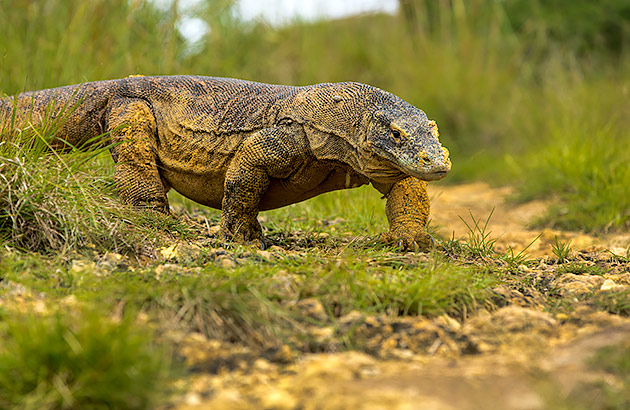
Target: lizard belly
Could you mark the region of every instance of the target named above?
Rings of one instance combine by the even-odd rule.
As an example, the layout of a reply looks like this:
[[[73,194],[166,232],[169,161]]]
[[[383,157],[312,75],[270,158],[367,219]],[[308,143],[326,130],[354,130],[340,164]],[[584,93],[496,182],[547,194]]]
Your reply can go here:
[[[269,186],[261,198],[259,205],[261,211],[279,208],[306,200],[326,192],[357,187],[368,183],[369,179],[345,167],[331,167],[330,163],[312,163],[302,167],[288,178],[271,178]],[[224,192],[225,171],[207,172],[202,174],[182,172],[161,167],[160,174],[168,185],[187,198],[204,205],[217,209],[221,209]]]
[[[221,209],[224,188],[225,172],[210,172],[202,174],[194,174],[165,170],[161,170],[161,174],[170,186],[182,195],[198,203],[217,209]]]
[[[329,169],[329,164],[324,166],[328,169],[324,172],[318,172],[318,166],[306,167],[303,172],[296,173],[289,178],[283,179],[271,179],[270,184],[267,190],[263,195],[259,204],[259,210],[263,211],[278,208],[303,201],[324,193],[336,190],[354,188],[368,183],[369,179],[350,170],[343,167]]]

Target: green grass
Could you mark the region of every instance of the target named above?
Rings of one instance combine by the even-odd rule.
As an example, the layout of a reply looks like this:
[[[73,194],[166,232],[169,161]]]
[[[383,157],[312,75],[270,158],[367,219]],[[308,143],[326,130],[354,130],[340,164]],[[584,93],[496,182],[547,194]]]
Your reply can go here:
[[[557,262],[561,264],[566,260],[569,255],[571,251],[571,241],[564,242],[560,242],[557,236],[555,236],[554,241],[552,245],[552,252],[556,257]]]
[[[350,80],[366,82],[391,91],[423,109],[440,124],[441,139],[452,152],[453,170],[447,181],[458,182],[480,177],[493,183],[510,183],[519,187],[519,200],[554,197],[558,204],[538,223],[563,228],[596,232],[625,229],[630,222],[630,173],[622,152],[628,152],[629,106],[627,95],[630,82],[627,47],[630,35],[623,1],[609,0],[597,8],[586,2],[566,3],[472,0],[435,5],[434,1],[416,1],[416,17],[373,15],[335,21],[297,22],[281,27],[241,21],[231,13],[233,1],[215,0],[180,9],[155,7],[153,2],[49,0],[42,14],[26,0],[12,0],[0,6],[0,25],[10,30],[0,38],[0,92],[12,94],[20,91],[136,74],[201,74],[229,76],[276,83],[295,84]],[[212,28],[199,44],[189,45],[177,30],[179,18],[202,18]],[[569,26],[578,36],[568,36],[562,16],[573,16]],[[370,222],[372,209],[361,209],[361,215]]]
[[[630,105],[627,96],[630,77],[626,71],[619,74],[609,72],[609,82],[594,78],[569,81],[561,80],[546,93],[541,114],[545,117],[537,118],[540,128],[537,132],[542,133],[547,141],[541,148],[526,155],[518,166],[523,183],[519,193],[521,199],[556,197],[558,203],[541,222],[562,229],[575,229],[589,231],[604,231],[625,228],[630,224],[630,194],[628,186],[630,175],[623,153],[630,149],[630,137],[628,133]]]
[[[630,316],[630,290],[624,290],[620,291],[605,291],[597,292],[586,301],[592,306],[600,310],[608,312],[612,314],[626,316]]]
[[[179,236],[188,234],[187,228],[175,219],[153,213],[141,212],[121,205],[117,198],[113,182],[111,161],[108,157],[107,147],[87,151],[73,150],[61,154],[49,149],[53,139],[55,126],[45,122],[40,129],[28,130],[8,130],[0,145],[0,241],[9,246],[25,250],[47,252],[65,252],[90,247],[103,251],[136,252],[152,248],[164,234],[169,233]]]
[[[568,398],[564,400],[557,400],[548,404],[554,404],[554,408],[569,409],[592,409],[623,410],[630,407],[630,345],[626,342],[621,342],[598,349],[588,360],[587,364],[589,368],[602,373],[596,379],[585,382],[571,392]],[[548,396],[553,397],[553,393]]]
[[[0,407],[39,408],[150,408],[167,403],[170,382],[182,373],[172,359],[176,343],[167,336],[173,332],[201,332],[208,337],[245,345],[257,352],[285,344],[300,352],[328,348],[314,343],[313,328],[335,327],[342,316],[353,311],[390,318],[447,315],[464,320],[482,307],[492,308],[492,288],[503,283],[519,289],[530,285],[517,268],[528,261],[523,253],[498,255],[485,216],[473,216],[468,241],[443,241],[445,252],[405,256],[375,242],[376,236],[387,229],[383,200],[372,186],[330,193],[293,206],[260,214],[267,234],[287,251],[267,261],[250,248],[207,241],[198,249],[185,244],[202,234],[175,219],[128,209],[118,202],[112,182],[112,162],[105,150],[51,154],[47,148],[56,124],[50,123],[32,132],[3,128],[0,156]],[[630,149],[630,74],[625,43],[608,48],[609,32],[600,43],[597,27],[607,24],[606,14],[577,13],[590,18],[571,21],[571,31],[579,32],[579,44],[570,41],[544,2],[532,2],[537,17],[533,20],[512,1],[468,0],[437,3],[431,0],[413,2],[423,10],[414,21],[399,16],[373,15],[334,21],[296,22],[282,28],[240,21],[230,11],[230,0],[208,0],[191,9],[158,8],[154,2],[49,0],[44,7],[25,0],[11,0],[0,3],[0,25],[7,30],[0,38],[0,94],[136,74],[189,74],[218,75],[287,84],[351,80],[369,83],[391,91],[418,106],[439,123],[442,141],[452,151],[453,171],[448,183],[480,179],[517,186],[516,200],[551,197],[556,204],[539,224],[597,232],[626,229],[630,221],[630,173],[625,155]],[[212,27],[207,37],[193,47],[176,31],[180,16],[202,18]],[[588,302],[594,309],[628,315],[628,292],[599,293]],[[219,211],[204,210],[173,192],[168,197],[180,210],[218,222]],[[321,302],[327,317],[318,322],[294,306],[310,298]],[[564,262],[557,273],[604,274],[603,268]],[[183,250],[172,260],[145,258],[177,240]],[[336,348],[362,348],[350,332]],[[557,259],[567,259],[568,245],[556,244]],[[624,17],[621,9],[614,8],[613,27]],[[574,309],[574,303],[563,299],[558,310]],[[32,306],[44,307],[45,313],[23,313]],[[552,295],[554,291],[539,283],[540,292]],[[627,400],[621,392],[610,400]],[[625,367],[609,370],[624,375]],[[68,299],[78,304],[66,309]]]
[[[604,393],[604,401],[607,409],[625,409],[630,407],[630,344],[626,342],[600,349],[592,359],[590,364],[593,368],[602,369],[616,377],[618,382],[616,385],[607,384],[603,387]]]
[[[559,274],[568,273],[572,273],[578,275],[597,275],[601,276],[605,274],[607,270],[597,265],[589,265],[585,263],[574,262],[562,264],[557,270],[556,273]]]
[[[145,409],[165,400],[172,389],[170,384],[176,374],[172,354],[156,343],[151,330],[127,319],[117,322],[102,316],[101,312],[74,310],[69,314],[60,311],[41,314],[28,313],[18,314],[5,311],[1,313],[0,336],[3,342],[0,346],[0,407],[28,409],[92,408],[114,408]]]
[[[306,256],[298,260],[287,258],[271,262],[258,261],[250,258],[233,268],[222,268],[211,258],[206,261],[201,253],[188,268],[179,266],[170,270],[161,270],[156,266],[128,271],[103,273],[102,269],[90,265],[85,269],[60,268],[54,261],[50,267],[15,255],[5,255],[5,260],[0,266],[3,279],[12,283],[19,283],[35,292],[42,292],[56,298],[73,295],[81,301],[99,305],[105,313],[122,304],[130,311],[140,311],[158,316],[167,326],[182,327],[204,333],[210,337],[256,345],[266,339],[279,341],[292,332],[294,322],[299,319],[290,314],[286,306],[303,299],[317,298],[333,318],[356,310],[374,314],[435,316],[446,313],[461,317],[483,305],[491,297],[487,290],[498,283],[498,275],[487,267],[460,267],[437,256],[432,261],[410,265],[404,256],[387,256],[380,251],[368,251],[374,261],[365,263],[365,250],[348,250],[340,257],[330,260],[326,257]]]

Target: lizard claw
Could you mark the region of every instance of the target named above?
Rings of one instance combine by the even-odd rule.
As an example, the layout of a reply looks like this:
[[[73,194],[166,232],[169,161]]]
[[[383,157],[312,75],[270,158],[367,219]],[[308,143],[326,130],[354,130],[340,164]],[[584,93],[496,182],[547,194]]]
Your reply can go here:
[[[249,242],[249,244],[253,246],[262,250],[265,250],[268,246],[267,242],[261,237],[262,238],[255,239]]]
[[[262,232],[250,232],[249,234],[245,234],[241,229],[235,233],[222,229],[219,234],[219,238],[224,241],[227,242],[233,241],[234,242],[255,247],[259,249],[264,250],[268,247],[268,243],[263,237]]]
[[[424,251],[428,251],[435,248],[435,242],[432,236],[425,232],[410,233],[406,232],[394,232],[390,231],[381,235],[379,240],[384,243],[395,243],[400,251],[410,251],[415,252]]]

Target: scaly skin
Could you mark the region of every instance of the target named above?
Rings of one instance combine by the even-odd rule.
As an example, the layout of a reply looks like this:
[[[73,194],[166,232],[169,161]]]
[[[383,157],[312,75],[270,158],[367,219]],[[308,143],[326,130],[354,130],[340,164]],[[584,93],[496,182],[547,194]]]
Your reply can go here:
[[[13,122],[16,127],[40,126],[51,118],[59,124],[53,146],[61,150],[67,145],[82,146],[97,139],[115,143],[111,151],[115,164],[115,179],[122,201],[168,214],[169,208],[166,192],[172,188],[196,202],[222,210],[221,235],[225,238],[264,245],[261,228],[257,220],[258,211],[286,206],[332,190],[351,188],[370,183],[387,197],[386,212],[391,229],[380,238],[404,249],[430,248],[434,240],[425,232],[430,208],[425,181],[443,178],[451,168],[447,150],[439,144],[436,122],[428,120],[424,112],[388,92],[360,83],[337,83],[298,87],[265,84],[233,79],[191,76],[137,77],[89,83],[25,93],[0,101],[0,132]]]

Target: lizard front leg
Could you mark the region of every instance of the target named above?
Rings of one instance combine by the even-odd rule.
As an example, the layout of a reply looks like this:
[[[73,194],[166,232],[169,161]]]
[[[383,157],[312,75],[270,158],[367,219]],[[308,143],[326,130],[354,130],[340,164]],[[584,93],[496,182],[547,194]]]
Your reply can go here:
[[[251,136],[240,148],[232,160],[228,168],[225,179],[220,230],[221,237],[244,243],[253,243],[264,248],[265,244],[257,217],[259,210],[259,202],[269,186],[270,178],[286,178],[296,169],[304,152],[299,146],[293,133],[298,132],[295,128],[268,128],[260,131]]]
[[[381,241],[398,245],[404,250],[412,250],[419,249],[428,250],[434,247],[434,240],[426,231],[430,209],[429,197],[427,190],[427,183],[414,177],[408,177],[389,186],[378,184],[372,184],[387,196],[387,201],[385,209],[390,228],[388,232],[381,235]]]

